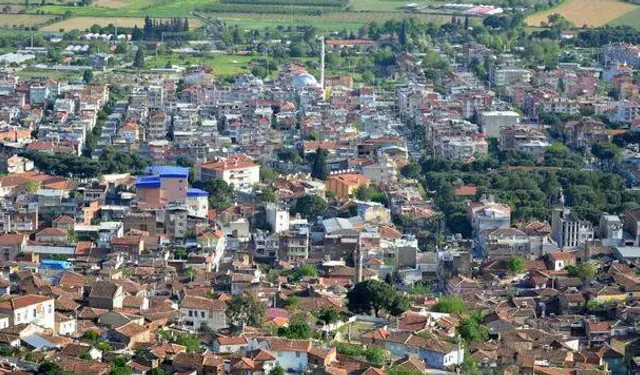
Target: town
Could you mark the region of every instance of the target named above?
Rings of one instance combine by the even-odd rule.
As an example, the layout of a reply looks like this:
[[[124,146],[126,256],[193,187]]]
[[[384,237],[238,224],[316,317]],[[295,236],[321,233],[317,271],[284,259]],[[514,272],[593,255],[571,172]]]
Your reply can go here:
[[[135,27],[100,26],[19,37],[0,35],[0,230],[0,374],[392,375],[447,374],[514,374],[569,375],[640,374],[640,43],[640,32],[629,28],[587,28],[552,13],[541,30],[526,28],[525,15],[515,7],[467,6],[439,25],[412,18],[329,32],[308,25],[247,29],[205,16],[197,27],[191,19],[175,17],[168,22],[149,17]]]

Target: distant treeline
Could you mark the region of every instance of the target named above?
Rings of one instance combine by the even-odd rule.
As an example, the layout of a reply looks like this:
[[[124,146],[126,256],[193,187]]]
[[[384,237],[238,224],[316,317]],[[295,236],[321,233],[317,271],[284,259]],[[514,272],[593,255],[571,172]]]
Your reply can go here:
[[[299,15],[321,15],[325,13],[335,12],[339,10],[339,8],[328,8],[308,6],[298,6],[290,7],[267,5],[230,4],[219,4],[209,4],[197,7],[197,10],[203,12],[237,13],[253,13],[276,14],[291,14],[291,13]]]
[[[219,2],[226,4],[268,5],[305,6],[333,7],[344,7],[348,5],[349,1],[347,0],[222,0]]]
[[[640,44],[640,31],[627,26],[619,26],[615,27],[606,26],[598,28],[579,30],[577,44],[583,47],[601,48],[605,44],[622,42],[636,44]]]
[[[172,18],[168,21],[153,19],[148,16],[145,19],[144,26],[142,32],[145,40],[157,40],[162,39],[162,34],[168,32],[188,32],[189,30],[188,18],[180,18],[176,17]]]

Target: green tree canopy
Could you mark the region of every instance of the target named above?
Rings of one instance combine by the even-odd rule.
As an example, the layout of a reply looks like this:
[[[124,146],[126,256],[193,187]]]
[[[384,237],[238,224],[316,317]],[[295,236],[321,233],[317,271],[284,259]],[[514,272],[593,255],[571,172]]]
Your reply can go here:
[[[439,298],[438,302],[433,306],[432,310],[436,312],[447,313],[456,313],[460,314],[466,312],[466,307],[463,301],[460,297],[456,296],[444,296]]]
[[[297,199],[296,203],[292,209],[292,214],[300,214],[301,216],[310,220],[315,220],[315,217],[324,215],[324,214],[328,208],[328,204],[326,200],[321,197],[317,195],[305,195],[304,197]]]
[[[228,303],[226,314],[233,326],[240,328],[246,324],[255,325],[260,325],[265,313],[265,306],[261,303],[250,296],[240,295],[235,295]]]
[[[508,258],[506,266],[508,272],[513,275],[523,272],[524,269],[525,259],[519,256],[514,255]]]
[[[383,281],[375,280],[367,280],[355,285],[347,294],[347,306],[349,310],[355,313],[361,313],[370,314],[372,311],[376,317],[379,315],[380,310],[384,309],[395,315],[399,315],[408,308],[408,301],[397,295],[392,286]]]
[[[574,265],[570,265],[566,267],[566,268],[570,277],[577,277],[585,281],[593,280],[597,275],[597,269],[594,262],[589,261],[581,262]]]
[[[339,313],[336,309],[329,307],[322,307],[317,313],[317,318],[321,321],[326,325],[332,324],[340,320],[341,316],[340,311]]]

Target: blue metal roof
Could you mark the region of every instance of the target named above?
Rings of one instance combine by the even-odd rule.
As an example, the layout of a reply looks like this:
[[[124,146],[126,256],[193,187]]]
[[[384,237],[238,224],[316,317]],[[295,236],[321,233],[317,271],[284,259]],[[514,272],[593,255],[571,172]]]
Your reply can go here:
[[[189,188],[187,192],[187,197],[208,197],[209,195],[209,193],[203,190],[196,188]]]
[[[69,269],[71,266],[69,262],[67,261],[47,260],[42,260],[40,263],[40,267],[42,268],[57,269]]]
[[[161,184],[159,176],[140,176],[136,178],[136,188],[160,188]]]
[[[162,178],[188,178],[189,174],[189,168],[173,166],[153,166],[148,168],[149,172]]]

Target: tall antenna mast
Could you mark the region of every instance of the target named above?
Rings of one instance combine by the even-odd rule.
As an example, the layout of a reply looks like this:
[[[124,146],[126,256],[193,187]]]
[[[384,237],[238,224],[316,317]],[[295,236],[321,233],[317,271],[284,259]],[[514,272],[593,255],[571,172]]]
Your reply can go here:
[[[322,91],[322,95],[323,101],[325,98],[325,39],[323,34],[321,37],[321,63],[320,80],[320,84]]]

